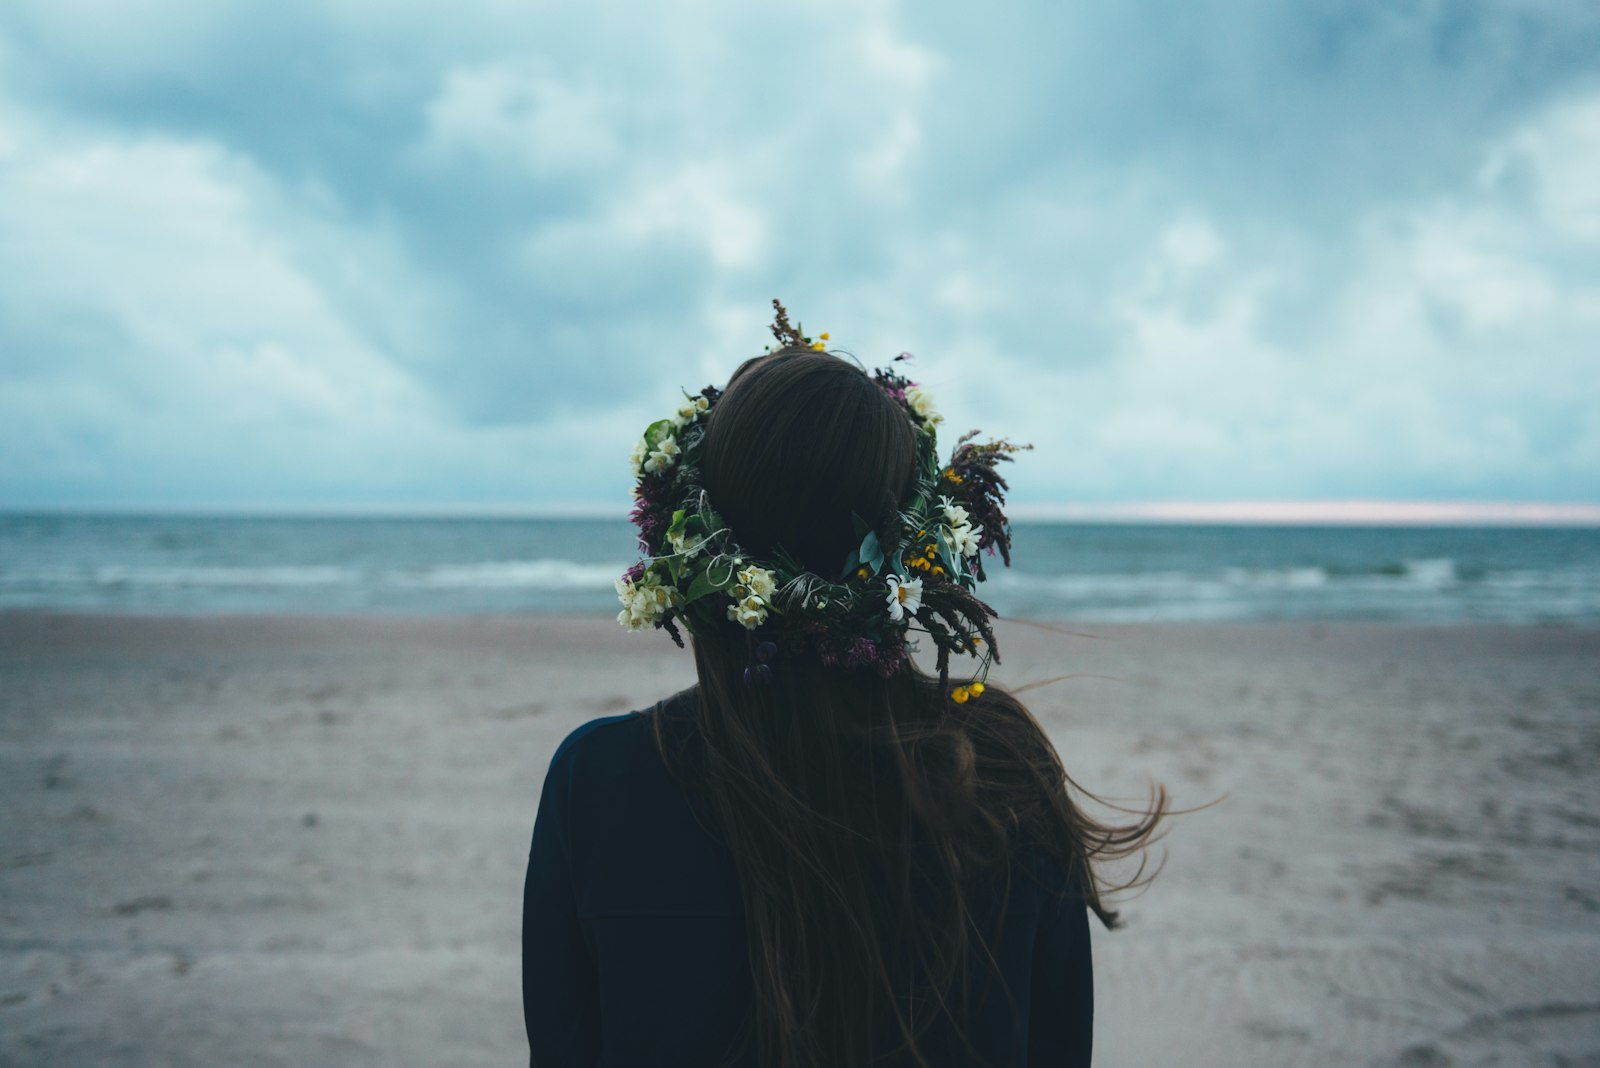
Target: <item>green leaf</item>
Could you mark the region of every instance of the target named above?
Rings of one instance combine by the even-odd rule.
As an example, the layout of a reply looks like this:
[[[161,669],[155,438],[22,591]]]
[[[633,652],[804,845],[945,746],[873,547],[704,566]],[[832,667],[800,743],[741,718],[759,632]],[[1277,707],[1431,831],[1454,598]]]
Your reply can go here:
[[[733,584],[734,573],[731,567],[721,580],[709,569],[696,577],[685,594],[685,603],[691,603],[705,597],[725,590]]]
[[[852,550],[846,559],[839,574],[841,580],[848,580],[854,573],[860,564],[859,548]]]
[[[876,532],[869,531],[863,539],[858,551],[859,559],[870,568],[873,575],[877,575],[884,565],[884,553]]]
[[[938,558],[950,579],[956,580],[961,573],[958,569],[955,561],[954,550],[947,538],[943,527],[940,527],[937,537]]]
[[[863,541],[872,530],[870,526],[859,514],[852,510],[851,514],[854,536],[858,542]]]
[[[648,447],[653,450],[667,437],[672,435],[677,426],[672,419],[661,419],[651,424],[645,431],[644,439]]]

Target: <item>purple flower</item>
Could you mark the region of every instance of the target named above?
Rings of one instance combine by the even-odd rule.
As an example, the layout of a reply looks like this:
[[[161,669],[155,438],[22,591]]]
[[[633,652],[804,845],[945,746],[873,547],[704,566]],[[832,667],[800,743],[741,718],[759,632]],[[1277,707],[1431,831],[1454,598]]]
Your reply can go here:
[[[654,554],[656,548],[659,544],[666,525],[664,518],[658,511],[653,510],[649,502],[641,499],[635,506],[629,516],[639,529],[639,544],[642,551],[648,554]]]
[[[872,666],[876,663],[878,652],[876,645],[871,639],[863,637],[857,639],[846,653],[846,664],[851,667],[864,666]]]
[[[900,639],[892,637],[876,642],[868,638],[863,637],[855,640],[845,654],[844,662],[847,666],[868,668],[885,678],[891,677],[903,666],[906,655],[906,647]]]

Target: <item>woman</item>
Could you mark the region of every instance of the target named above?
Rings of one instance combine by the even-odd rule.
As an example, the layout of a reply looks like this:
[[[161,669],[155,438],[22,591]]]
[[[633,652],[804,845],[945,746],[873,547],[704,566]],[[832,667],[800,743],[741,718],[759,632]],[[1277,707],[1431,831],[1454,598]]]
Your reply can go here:
[[[1026,708],[983,678],[996,654],[988,606],[975,596],[985,549],[1009,561],[1009,529],[1000,510],[1005,483],[994,469],[1015,447],[962,440],[947,464],[935,452],[936,415],[925,393],[891,369],[870,376],[800,333],[776,302],[778,348],[739,367],[724,392],[709,387],[649,429],[634,453],[641,543],[648,557],[619,583],[625,626],[690,632],[699,683],[645,711],[593,721],[573,732],[556,752],[545,781],[530,856],[524,903],[523,1004],[534,1065],[636,1066],[1081,1065],[1090,1061],[1093,1001],[1087,911],[1113,925],[1092,863],[1133,853],[1149,843],[1166,799],[1126,828],[1098,824],[1077,809],[1056,751]],[[909,658],[917,639],[937,655],[938,675],[924,674]],[[979,658],[971,675],[952,681],[949,658],[966,652]]]

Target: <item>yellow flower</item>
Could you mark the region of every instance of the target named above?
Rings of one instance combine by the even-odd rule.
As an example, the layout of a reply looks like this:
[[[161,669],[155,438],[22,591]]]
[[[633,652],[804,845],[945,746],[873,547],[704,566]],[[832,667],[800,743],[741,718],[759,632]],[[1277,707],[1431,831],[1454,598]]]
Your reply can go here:
[[[820,339],[825,342],[830,339],[830,334],[826,332],[819,334]]]
[[[972,696],[981,696],[985,689],[985,685],[981,682],[974,682],[967,688]]]
[[[811,346],[812,349],[818,351],[825,351],[825,344],[820,341],[816,341]]]
[[[969,690],[965,687],[957,687],[951,691],[950,696],[952,700],[959,704],[965,703],[969,697]]]

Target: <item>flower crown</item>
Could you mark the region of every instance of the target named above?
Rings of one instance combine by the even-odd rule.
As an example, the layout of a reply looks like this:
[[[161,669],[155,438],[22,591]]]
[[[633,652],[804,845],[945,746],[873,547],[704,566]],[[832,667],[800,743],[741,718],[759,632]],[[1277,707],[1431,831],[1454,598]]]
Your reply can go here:
[[[745,681],[770,678],[776,656],[814,655],[823,665],[868,668],[887,678],[903,668],[916,646],[907,633],[916,628],[934,643],[941,687],[947,686],[950,654],[963,653],[980,658],[973,682],[949,691],[957,703],[982,693],[990,662],[999,662],[991,621],[997,613],[973,592],[985,575],[982,554],[997,555],[1010,564],[1010,526],[1002,510],[1007,484],[996,467],[1024,447],[1001,441],[975,443],[976,430],[960,437],[947,464],[938,462],[935,427],[941,422],[929,392],[891,368],[877,369],[872,379],[904,410],[917,434],[916,476],[907,503],[878,531],[855,516],[857,546],[832,576],[808,571],[779,547],[764,561],[742,550],[706,497],[699,469],[706,422],[722,394],[713,385],[686,397],[673,416],[652,423],[633,449],[631,461],[637,481],[633,514],[644,558],[615,583],[623,608],[617,619],[629,629],[664,628],[681,648],[680,620],[694,634],[706,635],[735,624],[759,640]],[[825,349],[826,332],[815,342],[790,323],[781,302],[773,301],[777,316],[771,329],[781,348]]]

